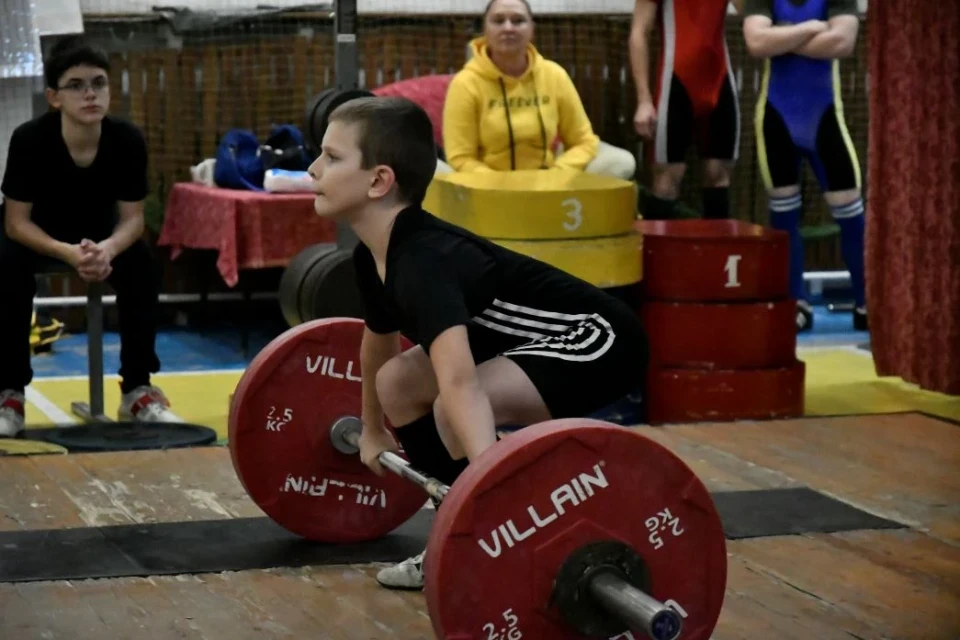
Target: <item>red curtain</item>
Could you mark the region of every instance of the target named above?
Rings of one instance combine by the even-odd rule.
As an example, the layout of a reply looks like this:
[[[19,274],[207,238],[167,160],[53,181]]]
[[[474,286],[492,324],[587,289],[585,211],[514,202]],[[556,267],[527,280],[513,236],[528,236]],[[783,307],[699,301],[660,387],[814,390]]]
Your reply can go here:
[[[869,3],[869,130],[866,259],[867,295],[873,357],[878,375],[898,376],[929,390],[960,395],[960,34],[960,0],[874,0]]]

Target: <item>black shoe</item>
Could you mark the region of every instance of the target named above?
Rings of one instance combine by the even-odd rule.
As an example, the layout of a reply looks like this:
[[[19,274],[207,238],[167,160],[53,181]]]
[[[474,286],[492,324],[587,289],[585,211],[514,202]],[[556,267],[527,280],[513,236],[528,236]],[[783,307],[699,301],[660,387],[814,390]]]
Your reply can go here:
[[[814,321],[812,306],[806,301],[801,300],[797,302],[796,324],[798,333],[812,330]]]
[[[860,331],[869,331],[867,311],[865,307],[854,307],[853,312],[853,325],[855,330]]]

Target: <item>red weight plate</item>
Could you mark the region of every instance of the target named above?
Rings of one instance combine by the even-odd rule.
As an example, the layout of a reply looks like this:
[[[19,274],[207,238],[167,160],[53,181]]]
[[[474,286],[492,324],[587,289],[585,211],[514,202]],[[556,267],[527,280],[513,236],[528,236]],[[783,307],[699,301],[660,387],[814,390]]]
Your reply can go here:
[[[788,266],[789,262],[789,246],[787,233],[735,220],[679,220],[675,221],[639,221],[634,225],[643,235],[643,289],[647,298],[653,300],[708,302],[713,301],[763,301],[784,299],[789,296]]]
[[[796,359],[790,366],[781,368],[744,370],[655,369],[649,373],[647,393],[647,419],[651,424],[768,419],[798,417],[803,415],[804,399],[805,363]]]
[[[454,485],[438,511],[427,546],[425,562],[425,595],[435,632],[440,639],[493,638],[498,640],[539,639],[563,640],[582,637],[566,625],[549,605],[554,579],[568,554],[586,543],[611,539],[626,543],[640,554],[651,572],[651,595],[684,615],[684,639],[707,640],[717,621],[724,596],[726,580],[726,547],[721,520],[704,485],[680,459],[664,447],[632,430],[591,419],[564,419],[531,426],[511,434],[473,462]]]
[[[393,473],[379,478],[360,463],[359,456],[339,453],[329,441],[330,427],[338,417],[361,415],[361,384],[359,354],[364,323],[358,319],[336,318],[312,321],[290,329],[271,342],[254,358],[239,382],[231,406],[229,421],[229,443],[234,469],[253,501],[272,519],[290,531],[308,539],[329,542],[357,542],[382,537],[413,516],[427,502],[424,490]]]
[[[651,362],[658,367],[721,369],[745,369],[770,368],[790,365],[795,359],[796,346],[795,303],[789,299],[778,302],[748,303],[706,303],[647,302],[642,305],[640,313],[650,338]]]

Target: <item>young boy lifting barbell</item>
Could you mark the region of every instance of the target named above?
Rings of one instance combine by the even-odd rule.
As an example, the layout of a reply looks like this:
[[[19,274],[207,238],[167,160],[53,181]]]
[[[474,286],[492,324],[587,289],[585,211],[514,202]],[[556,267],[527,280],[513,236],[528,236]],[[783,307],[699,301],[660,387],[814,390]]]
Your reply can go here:
[[[331,113],[317,160],[310,166],[317,214],[347,223],[360,240],[353,256],[366,324],[361,347],[363,429],[359,444],[362,462],[379,474],[385,473],[377,458],[381,452],[400,448],[383,421],[388,418],[412,466],[451,485],[465,468],[496,441],[496,426],[524,426],[552,419],[586,416],[643,387],[648,355],[646,337],[638,318],[630,307],[597,287],[547,264],[509,250],[435,217],[420,207],[437,163],[431,122],[423,109],[407,99],[382,97],[352,99]],[[422,554],[379,572],[378,581],[389,588],[423,588]],[[401,353],[400,333],[418,346]]]

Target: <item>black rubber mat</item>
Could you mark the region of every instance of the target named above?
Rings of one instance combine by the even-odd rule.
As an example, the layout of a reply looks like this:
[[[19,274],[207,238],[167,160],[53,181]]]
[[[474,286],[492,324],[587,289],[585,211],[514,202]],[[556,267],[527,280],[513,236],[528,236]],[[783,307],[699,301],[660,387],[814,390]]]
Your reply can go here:
[[[5,582],[183,574],[315,565],[364,563],[398,561],[421,552],[434,514],[432,510],[422,510],[390,535],[374,541],[358,544],[324,544],[307,541],[285,530],[268,518],[253,518],[14,532],[0,533],[0,581]]]
[[[94,452],[163,449],[203,446],[214,443],[218,437],[216,431],[208,427],[182,423],[142,422],[106,422],[80,425],[63,425],[27,430],[24,435],[26,439],[53,443],[64,447],[70,452]]]
[[[284,530],[268,518],[254,518],[0,533],[0,582],[10,582],[182,574],[320,565],[396,562],[422,552],[435,511],[421,510],[410,520],[385,538],[358,544],[323,544],[306,541]],[[722,518],[727,535],[730,539],[865,529],[904,528],[898,523],[881,519],[807,488],[716,493],[712,495]]]
[[[830,533],[859,530],[893,529],[906,528],[900,523],[878,517],[838,500],[808,488],[781,489],[714,493],[712,497],[723,521],[725,534],[728,539],[739,539],[810,533]]]

